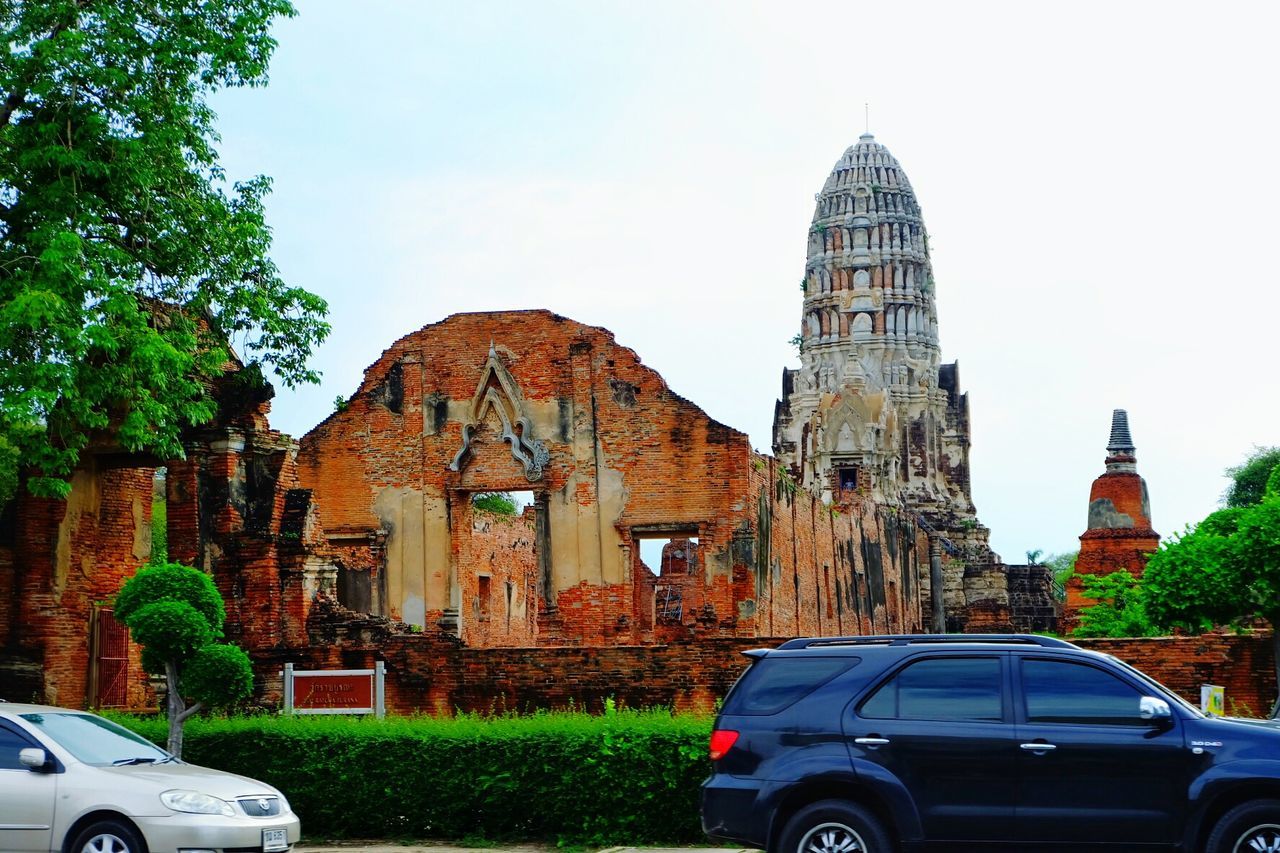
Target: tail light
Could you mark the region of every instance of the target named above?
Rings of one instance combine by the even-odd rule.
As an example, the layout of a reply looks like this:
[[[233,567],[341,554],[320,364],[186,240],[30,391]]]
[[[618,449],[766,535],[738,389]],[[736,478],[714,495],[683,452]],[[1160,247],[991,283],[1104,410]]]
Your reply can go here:
[[[732,748],[739,736],[739,732],[731,730],[714,730],[711,735],[709,747],[709,756],[712,761],[719,760]]]

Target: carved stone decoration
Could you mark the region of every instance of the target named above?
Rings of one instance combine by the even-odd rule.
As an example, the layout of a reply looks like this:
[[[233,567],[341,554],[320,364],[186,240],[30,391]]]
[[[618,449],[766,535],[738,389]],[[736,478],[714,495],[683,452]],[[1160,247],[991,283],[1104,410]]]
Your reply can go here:
[[[543,442],[534,438],[531,421],[524,413],[518,385],[498,357],[495,347],[491,341],[486,363],[468,414],[468,421],[462,425],[462,444],[449,466],[449,470],[462,471],[475,433],[491,409],[496,413],[501,423],[503,440],[510,445],[513,457],[522,465],[526,479],[532,483],[541,479],[550,460],[550,455]]]

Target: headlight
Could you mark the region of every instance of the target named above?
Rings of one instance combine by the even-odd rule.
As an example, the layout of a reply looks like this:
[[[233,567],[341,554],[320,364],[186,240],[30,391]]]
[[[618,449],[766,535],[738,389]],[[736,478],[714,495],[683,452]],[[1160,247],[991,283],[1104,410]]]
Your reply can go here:
[[[169,790],[160,795],[161,802],[168,808],[179,812],[199,814],[213,814],[234,817],[235,812],[229,803],[220,799],[200,792],[189,790]]]
[[[288,814],[291,810],[288,802],[283,793],[277,792],[279,798],[280,810],[280,814]]]

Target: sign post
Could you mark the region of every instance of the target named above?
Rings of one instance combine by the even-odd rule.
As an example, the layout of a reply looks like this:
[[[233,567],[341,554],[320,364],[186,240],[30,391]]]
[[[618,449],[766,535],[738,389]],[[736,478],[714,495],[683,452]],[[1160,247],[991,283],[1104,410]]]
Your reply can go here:
[[[385,662],[378,660],[373,669],[345,670],[296,670],[291,662],[284,665],[284,714],[373,714],[379,718],[385,717]]]

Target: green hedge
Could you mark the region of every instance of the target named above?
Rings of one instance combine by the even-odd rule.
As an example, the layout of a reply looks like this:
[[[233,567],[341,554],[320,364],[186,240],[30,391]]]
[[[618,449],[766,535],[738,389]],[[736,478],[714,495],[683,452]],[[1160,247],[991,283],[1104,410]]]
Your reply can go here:
[[[278,787],[288,797],[308,837],[486,839],[497,841],[523,840],[595,845],[702,843],[698,812],[699,785],[710,771],[706,752],[711,719],[656,711],[621,711],[600,716],[557,712],[524,717],[393,717],[382,720],[340,717],[282,717],[194,718],[186,724],[184,760],[253,777]],[[118,721],[161,745],[166,735],[164,718],[114,717]]]

